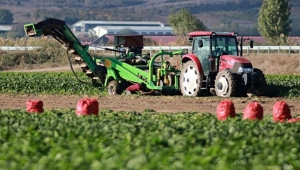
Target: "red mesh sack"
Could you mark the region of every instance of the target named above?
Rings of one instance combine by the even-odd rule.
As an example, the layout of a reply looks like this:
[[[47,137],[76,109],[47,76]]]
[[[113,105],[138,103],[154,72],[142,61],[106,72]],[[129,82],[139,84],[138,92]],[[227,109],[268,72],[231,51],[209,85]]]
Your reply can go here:
[[[29,100],[27,101],[26,102],[26,109],[28,113],[42,113],[44,111],[43,106],[43,102],[40,100]]]
[[[79,100],[76,107],[76,115],[92,115],[90,114],[94,115],[98,115],[99,109],[99,105],[97,100],[92,98],[86,98]]]
[[[257,102],[252,102],[250,103],[246,106],[244,110],[243,119],[254,120],[262,120],[263,118],[263,107]]]
[[[273,121],[276,122],[285,122],[285,121],[290,119],[292,118],[290,109],[287,103],[283,101],[280,100],[276,102],[273,106]]]
[[[288,120],[289,123],[293,123],[300,122],[300,117],[296,118],[292,118]]]
[[[217,118],[220,120],[226,120],[228,116],[233,117],[235,117],[236,114],[235,109],[234,103],[230,100],[228,99],[226,99],[222,101],[218,104],[217,109]]]

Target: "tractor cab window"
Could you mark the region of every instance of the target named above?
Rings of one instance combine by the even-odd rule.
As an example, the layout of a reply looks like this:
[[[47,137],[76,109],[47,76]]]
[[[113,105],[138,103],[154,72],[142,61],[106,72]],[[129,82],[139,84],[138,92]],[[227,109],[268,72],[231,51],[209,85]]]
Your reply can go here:
[[[193,53],[194,53],[198,56],[200,57],[198,58],[207,58],[210,54],[210,50],[209,45],[210,47],[210,41],[209,37],[196,37],[194,41],[193,48]],[[202,42],[202,46],[200,46],[200,42]]]
[[[237,55],[237,50],[238,52],[237,46],[236,37],[230,36],[216,36],[212,37],[212,53],[213,57],[218,57],[222,55]]]
[[[197,56],[199,60],[202,64],[202,66],[204,73],[208,73],[206,72],[210,71],[211,64],[209,60],[210,52],[210,37],[208,36],[204,36],[202,37],[195,37],[193,45],[193,53]],[[200,46],[200,42],[202,42],[202,46]]]

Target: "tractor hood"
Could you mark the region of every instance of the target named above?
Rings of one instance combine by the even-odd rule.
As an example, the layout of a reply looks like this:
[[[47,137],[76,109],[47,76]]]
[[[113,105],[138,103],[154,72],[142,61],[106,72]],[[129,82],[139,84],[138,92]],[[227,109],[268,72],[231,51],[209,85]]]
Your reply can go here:
[[[224,55],[220,57],[220,63],[219,70],[222,70],[229,69],[233,72],[238,72],[238,69],[241,68],[253,68],[251,62],[247,59],[243,57],[231,55]]]
[[[220,60],[226,62],[231,65],[232,65],[237,62],[240,63],[246,63],[244,64],[248,63],[251,63],[249,60],[243,57],[231,55],[222,55],[220,59],[222,59]]]

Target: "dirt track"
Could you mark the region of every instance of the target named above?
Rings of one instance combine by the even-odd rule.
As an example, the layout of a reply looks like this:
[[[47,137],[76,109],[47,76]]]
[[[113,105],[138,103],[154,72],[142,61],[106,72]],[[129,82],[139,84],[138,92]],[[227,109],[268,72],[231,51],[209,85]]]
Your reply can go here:
[[[128,111],[132,110],[139,111],[143,111],[146,109],[152,109],[158,112],[188,112],[192,111],[197,112],[204,112],[215,113],[217,104],[224,98],[212,97],[203,97],[193,98],[178,96],[173,97],[167,96],[106,96],[104,97],[97,97],[101,109],[109,109],[119,111]],[[265,74],[300,74],[300,54],[289,55],[257,54],[248,56],[247,57],[253,64],[253,66],[262,69]],[[19,108],[20,109],[25,108],[25,102],[30,99],[39,99],[43,101],[45,109],[66,108],[75,108],[77,103],[83,96],[64,96],[46,95],[42,96],[22,95],[4,95],[0,94],[0,109],[4,109],[8,108],[15,109]],[[251,101],[258,100],[262,105],[264,107],[265,113],[272,113],[272,106],[278,98],[235,98],[233,99],[236,109],[236,111],[241,113],[246,105]],[[36,69],[26,70],[12,70],[10,71],[24,72],[63,71],[70,70],[69,66],[64,67]],[[283,99],[289,104],[293,114],[300,114],[300,101],[295,99]],[[75,69],[81,69],[74,65]]]
[[[96,97],[99,103],[101,109],[109,109],[117,111],[136,111],[141,112],[147,109],[151,109],[157,112],[175,113],[180,112],[196,112],[215,113],[218,103],[224,98],[214,97],[200,97],[194,98],[178,96],[136,96],[112,96]],[[69,96],[47,95],[36,96],[30,95],[0,95],[0,109],[25,109],[26,105],[25,104],[27,100],[32,99],[38,99],[44,101],[44,109],[71,108],[75,108],[78,101],[85,96]],[[272,113],[272,105],[280,98],[267,98],[263,97],[261,98],[232,98],[236,108],[236,112],[242,113],[244,108],[249,102],[257,100],[261,103],[264,108],[264,113]],[[300,101],[295,99],[284,99],[289,105],[293,114],[300,114]]]

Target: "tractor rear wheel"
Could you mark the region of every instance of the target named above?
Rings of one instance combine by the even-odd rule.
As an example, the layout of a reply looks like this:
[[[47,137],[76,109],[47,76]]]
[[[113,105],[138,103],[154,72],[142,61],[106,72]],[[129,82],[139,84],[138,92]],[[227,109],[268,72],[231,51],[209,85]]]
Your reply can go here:
[[[267,85],[264,74],[260,69],[254,68],[253,73],[254,71],[257,75],[257,80],[258,84],[257,85],[253,87],[253,91],[254,95],[259,96],[265,95],[266,94],[267,86]]]
[[[107,86],[109,96],[110,95],[117,95],[121,94],[121,91],[119,82],[115,80],[113,80],[109,82]]]
[[[236,89],[236,83],[234,77],[234,75],[228,70],[222,70],[217,74],[215,82],[215,92],[217,96],[224,97],[231,97],[235,95]]]
[[[193,61],[189,61],[185,63],[184,62],[183,68],[181,72],[180,79],[180,83],[181,93],[185,96],[196,96],[200,95],[201,90],[202,76],[198,69],[196,65]]]

